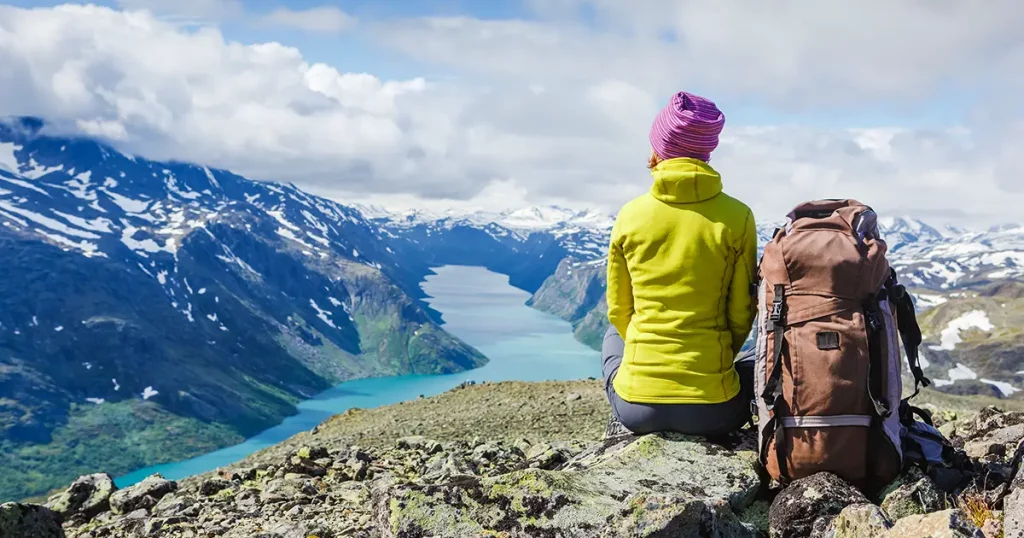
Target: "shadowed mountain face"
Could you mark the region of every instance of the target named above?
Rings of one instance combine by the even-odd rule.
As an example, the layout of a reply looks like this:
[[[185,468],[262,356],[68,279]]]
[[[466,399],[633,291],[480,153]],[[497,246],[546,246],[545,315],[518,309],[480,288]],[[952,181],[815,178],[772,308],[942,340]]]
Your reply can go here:
[[[224,171],[177,163],[158,163],[126,156],[91,140],[42,136],[39,121],[15,120],[0,127],[0,359],[0,500],[41,493],[87,468],[123,472],[140,465],[194,455],[254,433],[293,413],[295,403],[346,379],[380,375],[449,373],[476,367],[486,361],[479,353],[441,330],[434,316],[420,304],[417,283],[428,271],[426,263],[407,263],[398,253],[405,240],[386,237],[386,232],[351,208],[306,194],[293,187],[256,182]]]

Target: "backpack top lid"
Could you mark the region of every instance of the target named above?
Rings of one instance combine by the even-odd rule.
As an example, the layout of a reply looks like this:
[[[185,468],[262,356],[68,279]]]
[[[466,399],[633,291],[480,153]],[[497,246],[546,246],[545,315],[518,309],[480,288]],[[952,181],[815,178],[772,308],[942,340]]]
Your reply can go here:
[[[877,216],[871,207],[851,199],[837,199],[833,200],[822,200],[806,202],[794,208],[787,216],[786,231],[790,234],[795,227],[804,225],[818,227],[827,226],[829,221],[836,228],[853,233],[860,242],[870,239],[879,240],[880,236],[877,225]]]
[[[786,225],[765,248],[761,264],[762,276],[773,285],[784,285],[790,300],[789,309],[792,323],[859,306],[870,297],[878,293],[891,274],[886,258],[887,246],[878,233],[877,217],[870,207],[855,200],[823,200],[804,203],[793,209],[788,216]]]

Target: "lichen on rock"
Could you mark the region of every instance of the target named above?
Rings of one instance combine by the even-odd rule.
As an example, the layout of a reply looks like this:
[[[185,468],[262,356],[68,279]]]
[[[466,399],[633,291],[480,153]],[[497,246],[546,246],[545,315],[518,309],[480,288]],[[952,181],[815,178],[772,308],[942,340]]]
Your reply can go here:
[[[674,435],[650,435],[596,452],[585,453],[561,470],[526,469],[491,478],[431,486],[401,485],[375,490],[375,510],[383,537],[422,535],[444,537],[470,536],[486,532],[511,532],[529,535],[590,536],[645,535],[670,529],[705,529],[717,536],[755,536],[756,529],[739,521],[734,513],[751,505],[760,483],[750,454],[735,454],[701,440]]]

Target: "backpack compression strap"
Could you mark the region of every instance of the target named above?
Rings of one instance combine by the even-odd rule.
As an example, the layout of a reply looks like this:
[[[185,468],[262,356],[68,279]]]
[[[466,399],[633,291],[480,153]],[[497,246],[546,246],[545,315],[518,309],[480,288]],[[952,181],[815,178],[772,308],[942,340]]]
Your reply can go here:
[[[779,414],[774,410],[782,397],[782,385],[781,380],[783,369],[781,364],[784,350],[787,344],[785,338],[786,323],[785,318],[785,286],[775,284],[772,308],[767,329],[773,332],[773,360],[771,373],[767,381],[763,392],[760,396],[767,409],[772,415],[761,431],[762,443],[760,450],[760,457],[762,465],[767,465],[767,454],[771,438],[776,436],[776,454],[782,451],[781,446],[784,440],[784,435],[775,435],[783,431],[779,426],[781,422]],[[784,477],[785,456],[779,454],[777,458],[781,473]]]
[[[915,391],[907,400],[914,398],[920,391],[920,387],[927,387],[931,385],[931,381],[925,376],[920,365],[919,354],[919,348],[923,341],[923,337],[916,316],[916,312],[912,298],[904,286],[896,283],[895,271],[892,271],[890,293],[890,299],[896,307],[898,328],[908,360],[911,371],[915,379]]]

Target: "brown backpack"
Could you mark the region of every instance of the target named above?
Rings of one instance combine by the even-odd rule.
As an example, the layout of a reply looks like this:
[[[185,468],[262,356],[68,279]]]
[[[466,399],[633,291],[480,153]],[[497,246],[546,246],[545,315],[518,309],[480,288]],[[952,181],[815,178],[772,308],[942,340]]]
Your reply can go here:
[[[831,472],[868,491],[884,486],[898,475],[903,465],[899,408],[902,401],[901,358],[897,334],[901,334],[917,387],[929,384],[918,364],[917,349],[921,342],[912,301],[886,260],[887,245],[879,236],[877,217],[871,208],[852,200],[827,200],[805,203],[789,214],[786,223],[765,247],[759,270],[755,384],[760,446],[760,461],[771,477],[783,483],[821,472]]]

